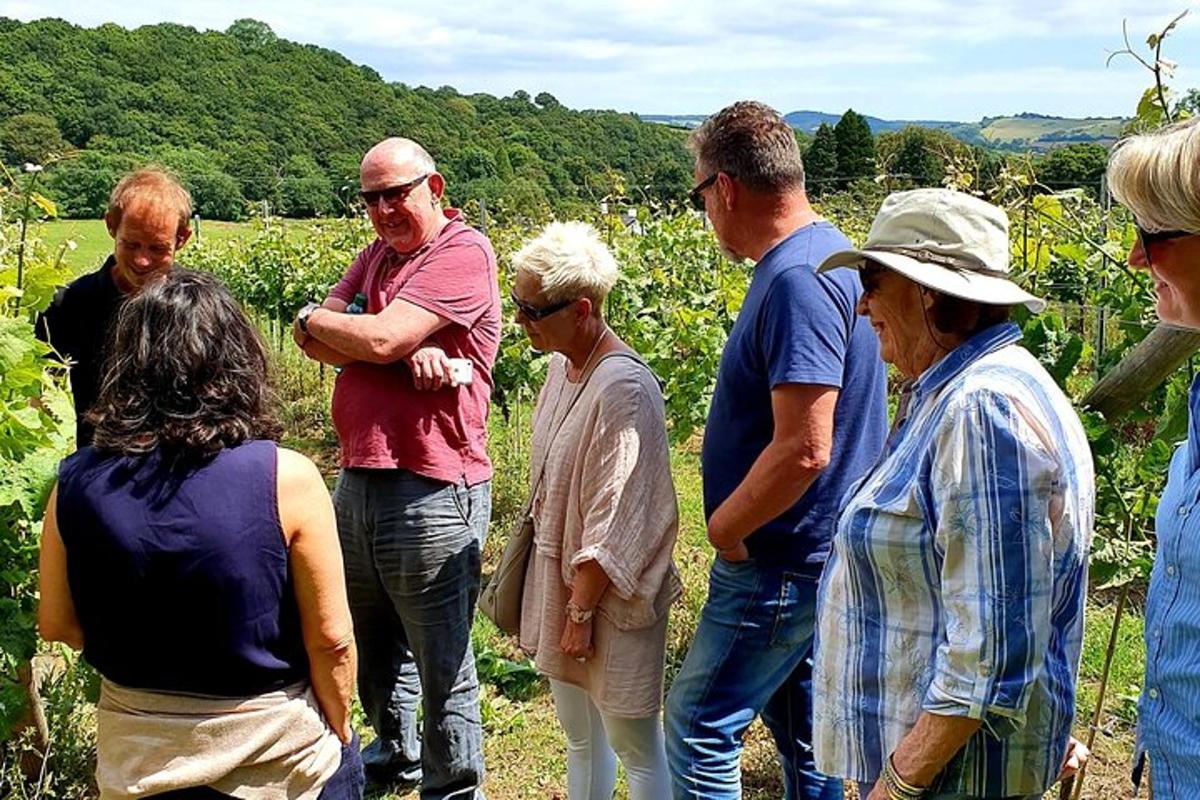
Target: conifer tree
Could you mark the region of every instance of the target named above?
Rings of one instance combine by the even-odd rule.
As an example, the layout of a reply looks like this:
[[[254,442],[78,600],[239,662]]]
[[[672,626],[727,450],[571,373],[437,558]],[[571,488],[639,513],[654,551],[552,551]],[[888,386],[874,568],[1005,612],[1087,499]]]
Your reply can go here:
[[[807,191],[810,196],[818,196],[824,192],[835,188],[832,181],[838,174],[837,142],[833,127],[823,122],[818,128],[810,145],[804,155]]]
[[[876,175],[876,160],[875,143],[866,119],[852,109],[848,109],[834,128],[840,188],[845,188],[854,180],[862,178],[871,179]]]

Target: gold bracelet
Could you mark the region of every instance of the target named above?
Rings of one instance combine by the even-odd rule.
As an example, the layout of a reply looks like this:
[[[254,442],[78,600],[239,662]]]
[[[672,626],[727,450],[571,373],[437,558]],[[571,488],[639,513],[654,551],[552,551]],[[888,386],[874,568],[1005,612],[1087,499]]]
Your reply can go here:
[[[919,800],[925,796],[928,787],[917,787],[904,780],[899,774],[894,765],[893,755],[888,756],[884,766],[883,775],[885,785],[888,789],[890,794],[895,794],[888,800]]]

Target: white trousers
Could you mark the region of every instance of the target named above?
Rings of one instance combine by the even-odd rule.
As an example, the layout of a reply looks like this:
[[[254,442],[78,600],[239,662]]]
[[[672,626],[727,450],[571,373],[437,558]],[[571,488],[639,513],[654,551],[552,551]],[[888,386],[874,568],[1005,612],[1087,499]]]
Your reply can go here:
[[[624,718],[601,714],[584,690],[574,685],[549,679],[558,719],[567,737],[567,770],[568,800],[611,800],[616,782],[618,757],[625,768],[630,800],[662,800],[671,796],[670,776],[666,758],[662,723],[659,715],[643,718]]]

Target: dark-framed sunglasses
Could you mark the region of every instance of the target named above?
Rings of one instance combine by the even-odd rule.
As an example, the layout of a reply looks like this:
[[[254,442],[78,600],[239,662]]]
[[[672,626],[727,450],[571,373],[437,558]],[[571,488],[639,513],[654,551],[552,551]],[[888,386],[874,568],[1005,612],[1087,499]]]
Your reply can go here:
[[[689,192],[689,200],[692,207],[698,211],[704,211],[706,207],[703,192],[712,185],[717,179],[719,172],[715,172],[699,183]]]
[[[886,268],[870,262],[865,262],[858,270],[858,275],[862,288],[863,295],[869,295],[878,289],[880,284],[880,277]]]
[[[381,200],[386,200],[390,206],[402,203],[414,189],[430,177],[430,173],[426,173],[408,182],[376,190],[366,190],[360,191],[360,196],[368,206],[376,206]]]
[[[1178,230],[1148,231],[1135,222],[1135,227],[1147,266],[1152,263],[1150,248],[1154,245],[1167,241],[1198,235],[1190,232]]]
[[[575,299],[570,299],[542,307],[532,305],[518,298],[514,292],[510,291],[510,298],[520,313],[532,322],[537,322],[566,308],[575,302]]]
[[[1155,231],[1151,232],[1146,230],[1137,224],[1136,229],[1139,240],[1145,245],[1153,245],[1165,241],[1199,235],[1188,231],[1177,230]]]

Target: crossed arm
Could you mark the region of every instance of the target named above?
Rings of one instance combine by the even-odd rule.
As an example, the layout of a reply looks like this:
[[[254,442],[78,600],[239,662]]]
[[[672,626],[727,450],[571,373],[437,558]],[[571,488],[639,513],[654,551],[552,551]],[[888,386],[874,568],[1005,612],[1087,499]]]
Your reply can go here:
[[[379,364],[392,363],[411,356],[430,335],[449,324],[449,320],[420,306],[401,299],[394,300],[378,314],[345,314],[346,302],[330,296],[307,319],[307,334],[296,323],[293,329],[293,339],[309,358],[339,367],[357,361]]]

